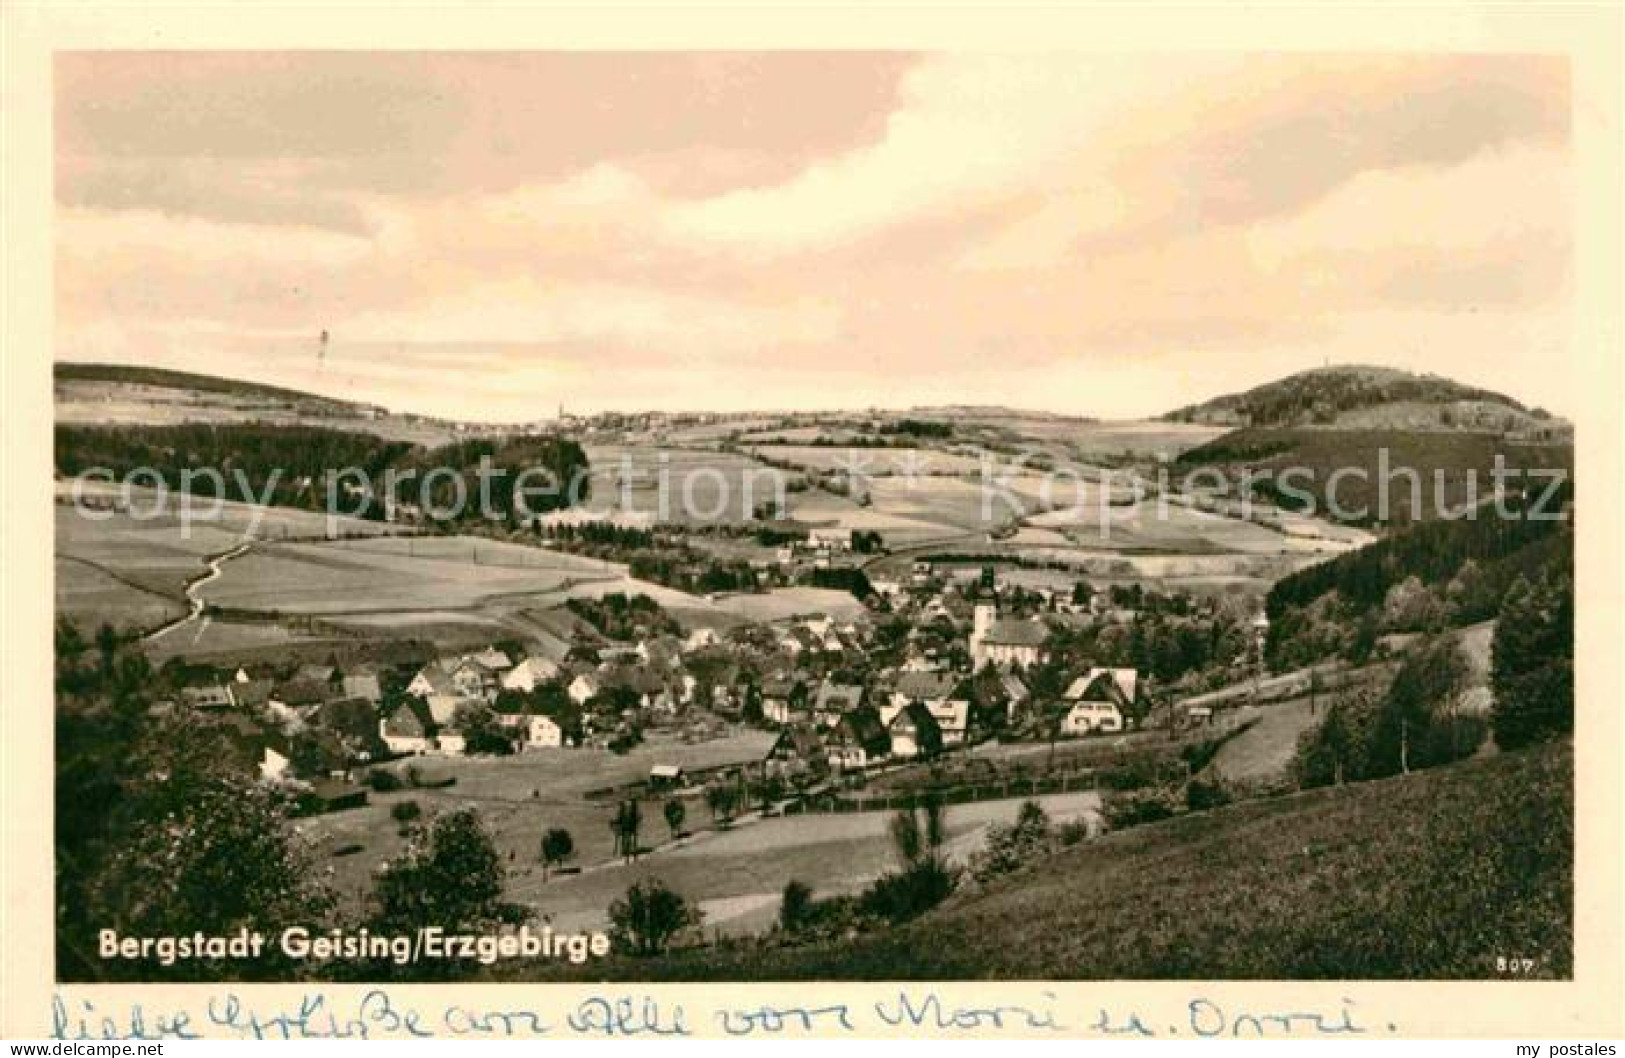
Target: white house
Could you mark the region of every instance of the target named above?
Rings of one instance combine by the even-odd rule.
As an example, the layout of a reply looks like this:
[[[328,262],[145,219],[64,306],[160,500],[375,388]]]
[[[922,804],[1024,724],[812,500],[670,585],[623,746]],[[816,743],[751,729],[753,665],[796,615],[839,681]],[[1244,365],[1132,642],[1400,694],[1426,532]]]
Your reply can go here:
[[[435,723],[427,705],[422,699],[408,698],[379,721],[379,735],[391,752],[399,754],[424,754],[434,748]]]
[[[987,604],[979,604],[975,607],[973,629],[969,643],[974,666],[978,669],[988,664],[1002,668],[1012,666],[1031,667],[1041,663],[1049,630],[1039,620],[998,619],[995,607]]]
[[[1073,681],[1062,696],[1068,704],[1068,711],[1062,719],[1061,732],[1066,735],[1119,732],[1126,727],[1126,714],[1133,704],[1137,686],[1137,672],[1133,669],[1123,668],[1113,669],[1096,667]]]
[[[693,630],[688,636],[684,643],[684,648],[691,651],[715,646],[721,643],[721,636],[712,628],[701,627]]]
[[[909,671],[899,677],[892,693],[889,706],[880,713],[882,721],[888,724],[909,703],[918,702],[924,705],[938,724],[944,745],[958,744],[966,738],[970,708],[970,700],[962,681],[951,672]]]
[[[601,682],[595,674],[585,673],[576,677],[567,687],[567,695],[578,705],[583,705],[600,692]]]
[[[262,754],[259,766],[260,774],[263,779],[273,780],[282,778],[287,772],[291,763],[289,757],[267,742],[262,748]]]
[[[563,730],[551,717],[534,713],[517,713],[509,714],[497,713],[498,723],[507,728],[517,731],[523,748],[556,748],[564,745]]]
[[[513,667],[513,662],[505,652],[493,646],[472,655],[469,658],[484,667],[488,672],[497,673],[503,672]]]
[[[558,676],[561,670],[557,664],[546,658],[531,656],[526,658],[500,676],[500,683],[503,689],[523,693],[530,693],[539,685],[550,681]]]

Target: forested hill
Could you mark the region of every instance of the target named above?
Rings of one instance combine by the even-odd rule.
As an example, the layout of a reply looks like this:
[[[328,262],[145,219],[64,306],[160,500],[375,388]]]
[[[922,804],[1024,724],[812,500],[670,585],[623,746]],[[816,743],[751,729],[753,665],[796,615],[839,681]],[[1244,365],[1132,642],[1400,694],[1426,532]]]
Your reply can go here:
[[[66,478],[94,469],[107,470],[120,481],[142,467],[156,472],[170,490],[212,493],[213,484],[195,472],[209,470],[220,472],[227,500],[325,510],[327,474],[363,474],[372,485],[372,495],[382,498],[384,476],[393,470],[399,483],[397,500],[449,510],[456,495],[477,496],[481,461],[507,472],[492,479],[487,489],[497,510],[509,510],[519,470],[544,469],[548,475],[527,479],[526,507],[535,514],[571,505],[571,499],[585,499],[589,464],[584,450],[572,439],[549,435],[520,435],[464,441],[431,448],[383,438],[365,432],[305,426],[183,424],[171,426],[94,427],[58,425],[55,432],[55,469]],[[367,504],[347,490],[341,512],[377,519],[384,515],[381,503]],[[463,479],[461,486],[444,472],[428,478],[428,471],[449,469]],[[472,504],[463,517],[479,515]]]
[[[1432,632],[1497,618],[1510,589],[1521,580],[1573,592],[1573,531],[1566,513],[1573,505],[1573,487],[1565,483],[1549,496],[1509,497],[1503,516],[1487,505],[1475,517],[1427,522],[1396,531],[1373,544],[1287,576],[1274,585],[1265,602],[1270,621],[1266,655],[1272,668],[1283,671],[1338,655],[1363,663],[1381,635]]]
[[[1167,413],[1163,418],[1170,421],[1240,427],[1338,426],[1348,428],[1456,429],[1529,434],[1540,437],[1563,426],[1542,409],[1531,409],[1506,395],[1430,375],[1419,375],[1388,368],[1361,366],[1340,366],[1305,371],[1243,392],[1225,395]]]

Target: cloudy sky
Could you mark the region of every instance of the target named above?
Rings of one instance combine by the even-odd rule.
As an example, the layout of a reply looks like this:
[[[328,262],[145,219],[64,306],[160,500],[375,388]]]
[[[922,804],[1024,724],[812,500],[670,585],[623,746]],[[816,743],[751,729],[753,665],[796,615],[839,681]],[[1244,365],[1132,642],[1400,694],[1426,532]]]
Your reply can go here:
[[[1446,374],[1561,410],[1570,407],[1571,193],[1567,69],[1560,60],[1506,56],[1141,56],[839,53],[619,54],[105,53],[60,55],[56,65],[58,358],[140,363],[267,381],[419,411],[495,421],[606,408],[846,407],[988,402],[1113,418],[1149,414],[1329,361],[1379,363]]]

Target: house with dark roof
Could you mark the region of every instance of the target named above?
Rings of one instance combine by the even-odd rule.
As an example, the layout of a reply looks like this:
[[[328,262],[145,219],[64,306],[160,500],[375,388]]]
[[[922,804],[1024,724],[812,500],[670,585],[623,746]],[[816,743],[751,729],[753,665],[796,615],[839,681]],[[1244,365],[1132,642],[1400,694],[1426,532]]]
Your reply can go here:
[[[854,684],[842,684],[826,679],[820,685],[812,707],[813,722],[820,728],[829,728],[835,726],[844,714],[864,705],[865,693],[863,686]]]
[[[967,735],[972,699],[971,687],[967,681],[951,672],[903,672],[896,681],[887,704],[881,711],[881,721],[889,724],[899,711],[911,703],[924,704],[938,724],[945,745],[953,745],[964,741]]]
[[[824,739],[813,729],[805,724],[784,728],[765,757],[768,769],[780,774],[808,771],[821,774],[828,769],[829,755]]]
[[[189,708],[201,710],[231,709],[234,705],[233,685],[217,680],[210,680],[181,688],[180,693],[182,701]]]
[[[892,739],[877,710],[870,706],[861,706],[842,715],[825,740],[831,767],[841,771],[867,768],[885,759],[891,753]]]
[[[764,718],[770,722],[785,726],[804,721],[808,716],[808,691],[805,682],[795,677],[780,675],[765,680],[761,687],[761,699]]]
[[[319,684],[335,684],[338,680],[339,674],[335,666],[328,664],[307,663],[299,666],[293,676],[294,681],[307,681]]]
[[[266,707],[271,699],[275,685],[272,679],[251,679],[235,682],[230,687],[231,694],[237,707],[241,709],[252,711]]]
[[[1132,711],[1137,685],[1137,671],[1130,668],[1111,668],[1096,667],[1072,681],[1062,696],[1069,709],[1062,719],[1061,733],[1065,735],[1118,732],[1125,728],[1128,714]]]
[[[368,792],[364,786],[341,779],[327,778],[313,782],[307,795],[301,798],[301,809],[308,814],[323,814],[365,806],[368,800]]]
[[[297,678],[280,684],[275,688],[270,696],[270,701],[290,709],[299,710],[305,707],[318,705],[334,696],[334,688],[324,681]]]
[[[392,752],[402,754],[424,754],[435,748],[435,740],[440,728],[424,698],[408,697],[379,721],[379,735]]]
[[[907,759],[934,756],[941,751],[943,744],[941,729],[928,708],[920,702],[912,702],[897,712],[888,725],[892,756]]]

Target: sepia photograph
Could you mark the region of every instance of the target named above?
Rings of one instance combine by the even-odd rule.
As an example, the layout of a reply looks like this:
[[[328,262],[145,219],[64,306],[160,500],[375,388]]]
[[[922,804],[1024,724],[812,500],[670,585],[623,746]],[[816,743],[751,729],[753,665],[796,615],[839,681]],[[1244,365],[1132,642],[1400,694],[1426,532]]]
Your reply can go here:
[[[1566,351],[1573,241],[1568,67],[1542,56],[678,53],[61,53],[55,69],[55,958],[62,981],[1571,978],[1574,940],[1574,375]]]

